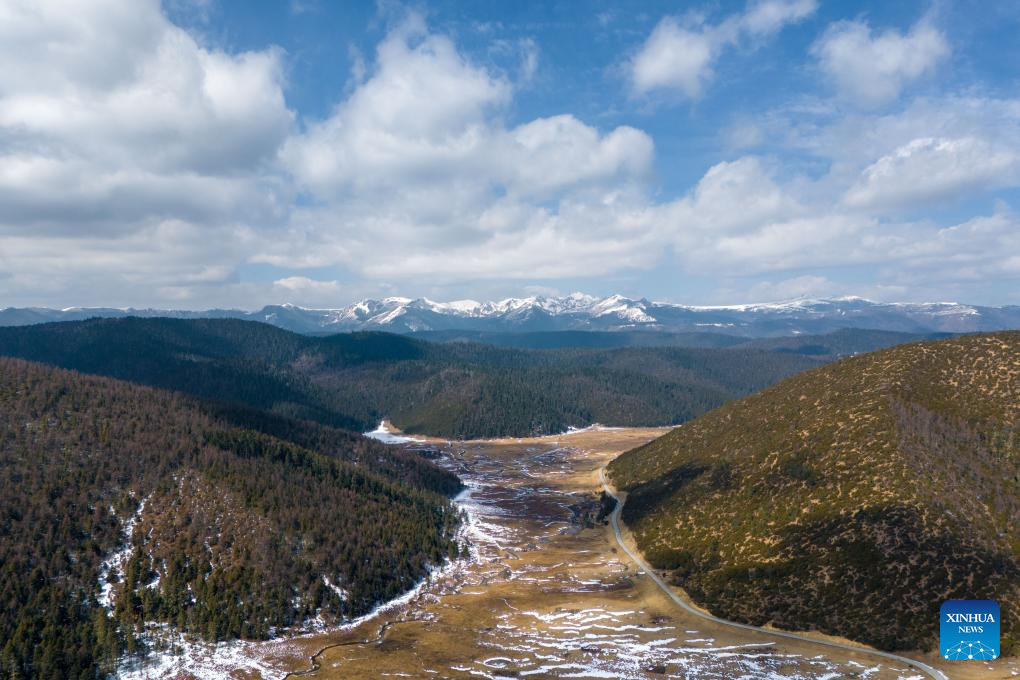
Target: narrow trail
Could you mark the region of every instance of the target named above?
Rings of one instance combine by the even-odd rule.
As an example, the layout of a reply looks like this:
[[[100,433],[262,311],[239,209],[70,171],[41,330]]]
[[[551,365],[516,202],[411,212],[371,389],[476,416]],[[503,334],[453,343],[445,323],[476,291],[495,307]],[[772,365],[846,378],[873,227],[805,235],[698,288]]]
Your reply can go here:
[[[644,560],[640,555],[630,549],[623,538],[620,527],[620,516],[623,504],[609,485],[604,467],[599,470],[600,480],[604,489],[617,503],[610,516],[611,523],[617,544],[641,570],[645,572],[673,602],[690,614],[708,621],[733,628],[754,631],[773,636],[791,639],[884,658],[904,664],[921,671],[936,680],[950,680],[949,676],[943,672],[917,660],[886,652],[832,641],[818,639],[789,632],[768,629],[727,620],[705,613],[693,607],[674,592]]]

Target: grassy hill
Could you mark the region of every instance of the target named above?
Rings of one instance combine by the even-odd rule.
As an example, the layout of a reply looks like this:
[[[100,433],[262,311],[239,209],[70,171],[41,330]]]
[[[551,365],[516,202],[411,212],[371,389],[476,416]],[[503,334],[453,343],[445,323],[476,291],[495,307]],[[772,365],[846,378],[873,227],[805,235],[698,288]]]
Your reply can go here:
[[[793,629],[815,629],[891,649],[927,649],[937,643],[939,606],[946,599],[996,599],[1003,607],[1003,650],[1019,652],[1020,507],[1020,333],[1008,332],[905,345],[849,359],[797,375],[757,394],[726,405],[616,459],[608,468],[615,483],[630,493],[622,514],[652,564],[671,573],[697,603],[726,618]]]
[[[459,490],[459,480],[425,460],[334,429],[234,407],[214,406],[182,395],[0,357],[0,676],[57,678],[104,677],[120,654],[143,649],[147,624],[160,621],[201,639],[259,638],[319,615],[328,621],[358,615],[410,588],[432,566],[457,550],[451,536],[458,516],[443,494]],[[110,602],[103,597],[102,582],[110,582]]]
[[[782,378],[818,364],[818,359],[789,352],[661,347],[527,350],[468,343],[432,343],[384,333],[359,333],[317,337],[298,335],[265,324],[227,319],[192,320],[124,318],[46,324],[0,329],[0,355],[12,356],[179,391],[205,398],[344,428],[364,430],[387,416],[405,430],[460,438],[551,433],[596,422],[617,425],[658,425],[684,422],[738,396],[756,391]]]

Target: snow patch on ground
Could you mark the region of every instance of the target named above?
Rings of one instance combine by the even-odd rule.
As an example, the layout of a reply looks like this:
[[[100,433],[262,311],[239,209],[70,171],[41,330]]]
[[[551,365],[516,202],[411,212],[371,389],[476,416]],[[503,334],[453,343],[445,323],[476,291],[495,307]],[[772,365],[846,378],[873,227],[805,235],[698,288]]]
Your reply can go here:
[[[349,594],[347,590],[332,582],[328,576],[323,575],[322,579],[325,586],[333,591],[338,596],[341,601],[347,601]]]
[[[121,548],[117,550],[101,563],[98,586],[100,593],[97,598],[99,605],[111,612],[115,604],[114,587],[124,579],[124,566],[131,554],[133,548],[132,543],[134,530],[144,511],[148,498],[141,500],[135,513],[125,522],[123,527],[124,541]]]
[[[116,677],[121,680],[147,680],[166,677],[191,676],[205,680],[235,680],[239,677],[253,677],[256,673],[267,679],[282,677],[284,673],[261,660],[261,655],[257,653],[259,643],[238,640],[214,645],[177,639],[169,650],[152,652],[142,661],[136,659],[128,660],[117,669]],[[160,627],[165,635],[172,636],[169,627]]]
[[[590,432],[604,432],[620,430],[624,428],[618,427],[605,426],[598,423],[593,424],[582,428],[571,426],[565,431],[556,436],[568,436],[581,433]]]
[[[401,434],[396,434],[390,431],[385,421],[380,421],[379,425],[375,430],[363,433],[367,437],[371,438],[386,444],[420,443],[425,441],[424,439],[412,437]]]
[[[177,632],[167,624],[151,625],[145,637],[150,646],[167,648],[151,652],[143,659],[133,658],[123,661],[116,673],[117,680],[144,680],[188,674],[204,680],[234,680],[239,677],[248,677],[256,673],[266,680],[285,677],[286,673],[267,662],[266,643],[238,640],[213,644],[197,641],[183,640]],[[430,583],[445,576],[451,570],[457,568],[457,560],[430,569],[426,576],[411,589],[398,597],[380,604],[364,615],[336,626],[326,626],[320,617],[308,623],[302,636],[286,635],[272,642],[286,643],[305,637],[351,630],[391,610],[408,604],[421,594]]]

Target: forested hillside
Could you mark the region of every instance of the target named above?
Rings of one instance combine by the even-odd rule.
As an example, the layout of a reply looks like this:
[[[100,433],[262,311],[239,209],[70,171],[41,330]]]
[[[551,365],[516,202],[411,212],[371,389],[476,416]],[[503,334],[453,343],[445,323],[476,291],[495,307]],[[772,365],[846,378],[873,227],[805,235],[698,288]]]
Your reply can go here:
[[[736,346],[736,347],[796,353],[831,360],[873,351],[911,342],[926,340],[946,339],[953,336],[947,333],[912,333],[854,328],[846,328],[820,335],[798,335],[755,339]]]
[[[793,629],[815,629],[891,649],[927,649],[937,642],[940,604],[947,599],[996,599],[1003,608],[1003,652],[1020,651],[1018,623],[1020,581],[1020,333],[1010,332],[906,345],[850,359],[797,375],[753,396],[727,404],[649,444],[621,455],[609,467],[612,480],[629,493],[622,514],[652,565],[669,572],[697,603],[726,618]]]
[[[833,359],[915,341],[950,337],[945,333],[912,333],[855,328],[845,328],[824,334],[755,338],[711,332],[675,332],[644,330],[632,331],[557,331],[535,332],[493,332],[456,330],[415,332],[410,336],[432,342],[471,342],[523,349],[613,349],[635,347],[726,348],[780,351],[808,355],[823,359]]]
[[[431,342],[469,342],[521,349],[562,349],[566,348],[613,349],[629,347],[661,347],[722,348],[745,344],[748,340],[744,337],[708,332],[688,332],[680,333],[644,330],[632,331],[597,331],[575,330],[520,332],[475,331],[468,330],[444,330],[440,331],[422,331],[410,333],[410,337]]]
[[[212,408],[194,398],[12,359],[0,359],[0,675],[5,678],[94,678],[111,669],[120,653],[142,651],[147,638],[143,622],[162,622],[204,639],[260,638],[320,615],[326,622],[357,615],[411,587],[429,568],[458,551],[452,538],[457,513],[442,494],[458,490],[458,480],[424,460],[329,428],[227,407]]]
[[[46,324],[16,328],[0,328],[0,353],[183,392],[206,398],[350,429],[367,429],[386,416],[404,430],[458,438],[552,433],[597,422],[616,425],[656,425],[681,423],[731,399],[758,390],[782,378],[818,364],[818,359],[793,353],[756,350],[692,349],[672,347],[637,347],[612,350],[566,348],[540,351],[503,348],[467,343],[436,344],[385,333],[360,333],[318,337],[302,336],[259,323],[225,319],[184,320],[127,318]]]
[[[192,394],[198,396],[352,429],[362,429],[364,421],[344,415],[301,371],[291,370],[315,341],[265,324],[228,319],[214,320],[189,320],[128,318],[68,322],[0,329],[0,355],[13,356]],[[359,357],[345,354],[340,343],[331,344],[331,358],[356,363]],[[378,343],[361,343],[356,349],[386,351]]]

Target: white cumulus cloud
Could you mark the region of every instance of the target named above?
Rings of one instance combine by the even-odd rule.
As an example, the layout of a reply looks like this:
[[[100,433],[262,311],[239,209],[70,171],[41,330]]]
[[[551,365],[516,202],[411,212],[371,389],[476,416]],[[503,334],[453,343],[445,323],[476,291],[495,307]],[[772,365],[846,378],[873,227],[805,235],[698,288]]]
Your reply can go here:
[[[846,193],[845,202],[854,207],[891,208],[916,206],[933,201],[946,201],[976,190],[986,190],[1017,183],[1018,156],[1007,148],[1000,148],[985,140],[973,137],[953,138],[934,138],[928,137],[914,140],[881,157],[863,171],[860,178]]]
[[[287,56],[277,48],[232,52],[209,45],[172,23],[155,0],[0,1],[0,263],[0,298],[7,304],[169,304],[192,307],[286,301],[326,305],[385,290],[467,286],[489,289],[569,278],[588,280],[675,267],[678,279],[694,274],[726,280],[770,279],[750,292],[786,296],[834,291],[824,267],[862,267],[882,291],[973,290],[1020,277],[1018,221],[1006,203],[970,219],[904,218],[904,211],[954,197],[971,198],[1020,183],[1020,101],[954,94],[912,100],[886,114],[869,108],[890,100],[949,56],[945,37],[923,20],[908,32],[873,33],[863,22],[837,24],[816,43],[813,52],[844,94],[866,108],[814,107],[810,113],[771,112],[750,118],[689,189],[663,196],[656,181],[656,148],[650,135],[630,125],[599,126],[568,111],[521,117],[516,99],[534,73],[539,44],[524,42],[518,79],[470,55],[415,14],[391,29],[322,118],[303,121],[285,102]],[[748,48],[816,11],[813,0],[755,2],[714,24],[698,18],[664,18],[631,64],[636,92],[674,89],[691,97],[702,92],[723,49]],[[287,269],[252,283],[240,281],[245,265],[265,263]],[[750,155],[766,141],[773,155]]]
[[[366,78],[326,119],[314,123],[288,141],[281,157],[301,189],[315,198],[315,207],[295,212],[288,237],[256,256],[259,260],[285,266],[340,264],[372,277],[451,276],[466,278],[559,276],[602,268],[613,271],[654,261],[657,255],[645,249],[650,230],[633,226],[636,218],[647,206],[646,187],[654,156],[654,146],[647,134],[625,125],[604,132],[568,114],[534,119],[509,128],[503,121],[515,87],[502,76],[466,58],[447,36],[431,32],[420,18],[413,16],[383,39]]]
[[[0,247],[7,276],[1,284],[9,296],[62,286],[68,296],[88,289],[92,295],[123,298],[126,291],[161,291],[176,300],[189,287],[230,281],[233,268],[222,259],[243,251],[253,229],[279,218],[287,192],[278,179],[264,171],[289,133],[293,118],[283,96],[281,54],[273,49],[232,54],[200,45],[191,35],[168,21],[155,0],[66,2],[42,1],[0,3]]]
[[[789,24],[798,22],[814,13],[817,7],[815,0],[761,0],[749,4],[743,13],[730,16],[718,24],[709,24],[700,17],[690,17],[684,20],[671,16],[664,17],[656,26],[646,41],[630,61],[629,68],[632,89],[635,94],[643,95],[655,90],[675,90],[692,99],[698,98],[713,74],[713,66],[723,50],[746,40],[751,41],[771,36]]]
[[[933,73],[938,65],[950,56],[951,50],[946,37],[926,20],[922,20],[905,34],[892,29],[874,35],[868,24],[861,21],[845,21],[834,24],[812,47],[812,53],[817,59],[822,70],[845,99],[862,107],[869,108],[885,104],[897,98],[906,86],[925,75]]]
[[[636,93],[644,94],[656,89],[674,88],[690,98],[698,98],[701,94],[704,82],[711,76],[711,68],[719,46],[701,27],[690,29],[681,27],[674,17],[666,17],[657,25],[640,51],[633,59],[631,66],[632,85]]]

